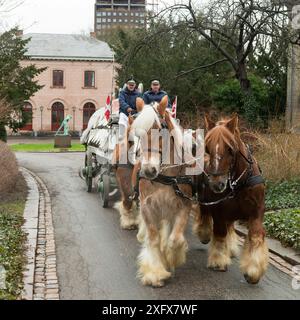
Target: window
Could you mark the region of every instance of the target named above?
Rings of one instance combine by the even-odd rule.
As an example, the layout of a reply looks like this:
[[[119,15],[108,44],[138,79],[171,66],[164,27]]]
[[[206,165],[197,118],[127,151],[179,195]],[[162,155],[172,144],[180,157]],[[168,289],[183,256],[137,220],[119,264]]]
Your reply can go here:
[[[53,70],[53,87],[63,87],[64,85],[64,72],[61,70]]]
[[[110,16],[111,16],[111,12],[107,12],[107,15]]]
[[[95,72],[93,71],[85,71],[84,83],[84,87],[95,87]]]
[[[111,21],[110,17],[109,19],[108,17],[107,22],[110,23]]]

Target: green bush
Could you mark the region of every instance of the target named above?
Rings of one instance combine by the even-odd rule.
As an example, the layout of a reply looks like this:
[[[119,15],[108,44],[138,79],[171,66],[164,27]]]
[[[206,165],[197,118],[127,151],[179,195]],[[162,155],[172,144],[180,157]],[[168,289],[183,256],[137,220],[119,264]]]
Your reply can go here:
[[[293,248],[300,249],[300,209],[289,209],[276,212],[270,212],[266,213],[265,218],[264,224],[268,235],[277,239],[281,241],[282,244],[293,247]]]
[[[211,94],[212,99],[215,105],[221,110],[227,113],[232,112],[237,112],[245,117],[249,122],[249,123],[253,124],[259,121],[260,116],[264,116],[263,115],[265,111],[268,98],[268,86],[264,83],[260,77],[254,75],[250,75],[249,79],[251,83],[252,92],[249,96],[245,96],[240,87],[239,81],[236,79],[231,79],[227,81],[223,84],[217,85],[214,89]]]
[[[266,202],[266,210],[274,210],[300,207],[300,180],[295,180],[293,181],[284,181],[276,184],[272,183],[267,183]]]

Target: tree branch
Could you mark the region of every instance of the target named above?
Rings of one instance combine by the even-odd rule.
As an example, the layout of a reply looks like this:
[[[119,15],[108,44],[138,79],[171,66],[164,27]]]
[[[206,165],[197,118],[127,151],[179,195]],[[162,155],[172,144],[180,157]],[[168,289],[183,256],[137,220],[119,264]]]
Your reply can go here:
[[[174,79],[176,79],[186,75],[190,73],[194,72],[198,70],[207,68],[212,67],[220,63],[226,62],[227,60],[227,58],[223,58],[223,59],[218,60],[212,63],[196,67],[187,71],[184,71],[175,76]]]

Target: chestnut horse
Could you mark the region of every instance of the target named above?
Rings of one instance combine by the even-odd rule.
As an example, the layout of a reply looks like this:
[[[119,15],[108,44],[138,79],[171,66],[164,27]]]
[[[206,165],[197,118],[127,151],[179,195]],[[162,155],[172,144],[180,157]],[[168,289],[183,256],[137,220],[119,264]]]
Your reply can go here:
[[[165,280],[171,277],[171,273],[178,266],[184,263],[186,258],[187,243],[184,234],[193,202],[185,198],[177,195],[176,191],[191,197],[192,193],[191,185],[185,183],[184,180],[185,169],[184,165],[174,165],[174,155],[177,151],[182,150],[182,142],[179,127],[166,108],[168,104],[168,99],[164,98],[160,104],[156,104],[145,106],[142,112],[134,122],[130,130],[137,136],[141,138],[139,176],[139,186],[141,223],[141,227],[138,236],[139,241],[143,244],[138,259],[138,275],[144,285],[150,285],[154,287],[159,287],[164,285]],[[161,137],[156,147],[151,139],[153,130],[161,132],[164,127],[169,132],[171,137],[168,141],[170,153],[170,164],[162,164],[163,151]],[[174,184],[175,178],[182,177],[182,180],[176,180],[176,187]]]
[[[122,229],[132,230],[137,228],[139,224],[139,216],[137,198],[133,197],[134,195],[134,188],[135,186],[132,181],[133,179],[134,166],[136,161],[135,156],[131,150],[134,146],[133,145],[133,141],[129,141],[128,136],[130,127],[134,121],[133,117],[129,116],[129,126],[127,130],[127,133],[124,138],[116,147],[114,154],[115,171],[118,184],[121,194],[121,201],[115,204],[115,208],[119,211],[120,215],[120,224]],[[142,111],[144,107],[144,102],[142,98],[137,98],[136,104],[138,113]],[[120,159],[124,157],[127,159],[127,163],[123,164],[120,164]]]
[[[208,267],[218,271],[226,271],[231,262],[231,257],[236,256],[238,252],[237,236],[234,229],[234,220],[244,220],[248,222],[248,235],[245,241],[240,262],[240,267],[248,283],[256,284],[266,271],[268,264],[268,250],[265,240],[265,231],[263,225],[265,206],[265,187],[258,163],[251,153],[248,146],[241,139],[238,124],[238,116],[236,115],[228,120],[224,120],[214,123],[207,115],[205,118],[206,128],[208,132],[205,138],[206,151],[208,159],[205,165],[205,173],[198,191],[201,213],[196,217],[194,229],[203,243],[211,242],[209,250]]]

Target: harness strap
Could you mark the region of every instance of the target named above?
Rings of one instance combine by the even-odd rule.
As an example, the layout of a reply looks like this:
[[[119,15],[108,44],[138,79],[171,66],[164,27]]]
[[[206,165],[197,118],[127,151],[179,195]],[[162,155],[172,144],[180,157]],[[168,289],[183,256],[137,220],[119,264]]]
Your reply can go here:
[[[255,175],[257,176],[253,176],[249,177],[245,185],[245,187],[250,187],[260,184],[264,184],[265,182],[265,181],[262,175]]]

